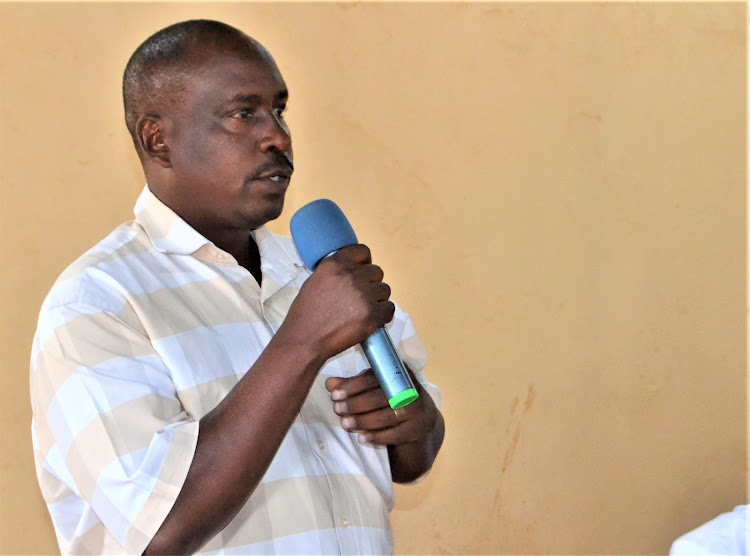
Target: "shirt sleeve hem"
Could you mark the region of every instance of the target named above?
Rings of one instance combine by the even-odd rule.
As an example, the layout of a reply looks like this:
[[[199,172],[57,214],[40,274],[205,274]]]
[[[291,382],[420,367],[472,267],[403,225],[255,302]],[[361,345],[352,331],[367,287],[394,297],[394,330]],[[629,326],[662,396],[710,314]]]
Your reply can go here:
[[[135,521],[126,539],[124,548],[127,553],[134,554],[142,554],[157,532],[171,510],[181,490],[192,462],[197,444],[199,427],[199,421],[194,421],[184,424],[174,429],[169,451],[166,457],[153,491]]]

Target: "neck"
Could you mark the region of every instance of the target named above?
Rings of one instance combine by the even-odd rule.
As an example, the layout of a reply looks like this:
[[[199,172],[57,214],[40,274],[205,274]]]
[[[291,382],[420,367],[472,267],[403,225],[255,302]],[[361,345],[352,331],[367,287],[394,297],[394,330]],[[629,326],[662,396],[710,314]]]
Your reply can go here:
[[[248,256],[247,264],[239,263],[245,268],[254,276],[259,286],[262,282],[261,259],[259,249],[252,235],[249,235],[248,239],[246,252]]]
[[[220,235],[208,233],[200,229],[196,228],[196,230],[214,243],[217,247],[230,254],[237,260],[238,264],[249,271],[260,285],[262,280],[261,265],[261,260],[258,247],[250,231],[244,231],[231,234],[222,234]]]
[[[260,256],[258,248],[251,234],[253,228],[241,229],[236,228],[230,229],[220,227],[204,218],[196,217],[193,210],[193,205],[183,203],[185,197],[175,197],[170,195],[171,188],[157,186],[161,181],[150,176],[151,172],[145,171],[152,193],[203,236],[214,243],[217,247],[230,254],[245,268],[254,276],[259,285],[261,284]]]

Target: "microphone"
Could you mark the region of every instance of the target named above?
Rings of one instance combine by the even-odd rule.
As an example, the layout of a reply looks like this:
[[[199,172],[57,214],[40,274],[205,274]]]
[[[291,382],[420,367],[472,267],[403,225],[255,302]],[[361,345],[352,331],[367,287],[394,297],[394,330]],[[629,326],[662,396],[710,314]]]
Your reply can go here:
[[[333,202],[327,199],[319,199],[300,208],[292,217],[290,223],[291,234],[296,248],[307,268],[313,271],[321,261],[343,247],[359,243],[349,222],[339,207]],[[418,398],[418,393],[404,365],[398,356],[391,339],[384,327],[380,327],[377,331],[364,341],[361,346],[388,401],[391,408],[396,409],[407,406]]]

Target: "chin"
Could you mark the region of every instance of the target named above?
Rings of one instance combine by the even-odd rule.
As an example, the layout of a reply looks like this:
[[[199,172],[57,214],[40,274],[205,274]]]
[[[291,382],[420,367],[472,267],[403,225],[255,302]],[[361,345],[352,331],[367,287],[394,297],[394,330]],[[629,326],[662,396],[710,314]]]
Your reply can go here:
[[[283,211],[284,205],[284,200],[283,196],[278,199],[270,200],[266,204],[262,211],[252,211],[255,213],[251,215],[250,214],[248,219],[253,223],[252,229],[262,226],[269,222],[279,218]]]
[[[282,214],[284,206],[285,199],[285,195],[283,194],[274,199],[275,202],[269,203],[269,212],[268,210],[269,221],[278,218]]]

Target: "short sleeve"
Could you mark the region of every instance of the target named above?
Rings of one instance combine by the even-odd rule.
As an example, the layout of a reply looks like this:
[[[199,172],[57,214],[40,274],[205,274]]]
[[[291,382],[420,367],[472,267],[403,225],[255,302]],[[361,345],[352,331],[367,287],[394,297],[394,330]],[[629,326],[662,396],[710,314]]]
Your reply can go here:
[[[190,418],[182,408],[168,370],[125,303],[117,311],[77,302],[43,309],[34,341],[31,366],[31,393],[33,413],[32,435],[39,483],[50,511],[61,551],[73,553],[142,553],[175,503],[192,461],[198,437],[198,422]]]

